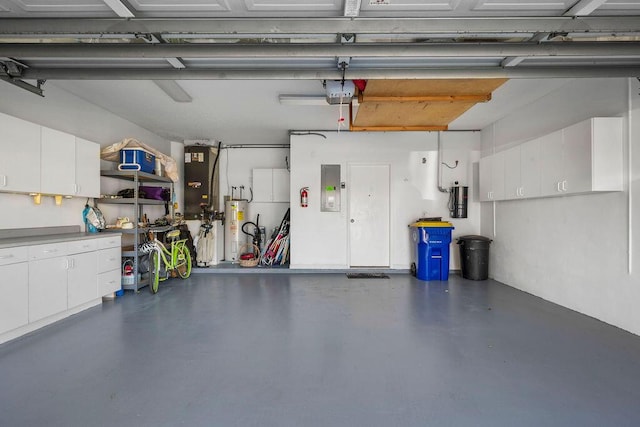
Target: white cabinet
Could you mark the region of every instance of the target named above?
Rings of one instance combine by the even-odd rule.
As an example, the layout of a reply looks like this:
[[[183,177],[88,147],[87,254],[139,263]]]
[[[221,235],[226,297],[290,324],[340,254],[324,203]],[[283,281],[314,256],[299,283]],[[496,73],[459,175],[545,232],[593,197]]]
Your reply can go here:
[[[0,249],[0,293],[0,343],[16,337],[100,303],[100,297],[111,294],[120,288],[120,268],[121,236],[116,234],[103,238],[69,239],[61,242],[12,247]]]
[[[480,159],[479,170],[480,177],[479,181],[480,201],[497,201],[505,199],[505,152],[499,152],[492,155]]]
[[[106,296],[121,289],[121,274],[120,270],[121,264],[121,249],[120,236],[116,238],[106,238],[98,240],[98,250],[97,254],[98,258],[98,296]]]
[[[505,151],[504,157],[505,163],[505,200],[529,197],[538,197],[540,194],[540,142],[538,138]]]
[[[88,302],[98,297],[98,289],[97,276],[98,272],[97,245],[95,240],[84,240],[78,242],[70,243],[69,247],[67,283],[67,307],[72,308]]]
[[[289,202],[290,177],[288,169],[253,169],[253,201],[258,202]]]
[[[100,144],[76,137],[75,152],[76,165],[75,178],[75,188],[77,196],[97,198],[100,197]]]
[[[42,127],[41,138],[41,177],[40,192],[46,194],[75,195],[75,137],[70,134],[45,127]]]
[[[26,247],[20,248],[0,249],[0,295],[3,295],[0,299],[0,334],[15,329],[28,323],[28,273],[27,252]]]
[[[29,247],[29,270],[28,274],[29,292],[29,322],[34,322],[63,311],[67,309],[67,271],[70,263],[66,255],[66,244],[56,244]],[[46,255],[52,255],[48,259]]]
[[[40,126],[29,122],[0,113],[0,191],[27,192],[33,192],[38,190],[40,186]]]
[[[100,197],[100,170],[99,145],[63,132],[44,127],[42,127],[41,158],[42,167],[40,192],[47,194],[74,195],[88,197]]]
[[[558,194],[561,190],[559,184],[562,180],[563,176],[563,131],[561,130],[548,135],[541,139],[540,145],[541,157],[540,163],[541,175],[541,196],[550,196]]]
[[[591,118],[550,135],[549,138],[544,138],[541,146],[542,160],[542,187],[541,192],[543,196],[550,196],[603,191],[622,191],[622,178],[623,163],[622,146],[622,118]]]
[[[480,201],[554,196],[605,191],[623,191],[623,163],[622,118],[598,118],[590,119],[524,143],[517,147],[480,159]],[[499,181],[501,175],[505,180],[501,199]]]
[[[91,197],[100,197],[100,148],[99,144],[76,137],[70,134],[35,124],[0,113],[0,191]]]

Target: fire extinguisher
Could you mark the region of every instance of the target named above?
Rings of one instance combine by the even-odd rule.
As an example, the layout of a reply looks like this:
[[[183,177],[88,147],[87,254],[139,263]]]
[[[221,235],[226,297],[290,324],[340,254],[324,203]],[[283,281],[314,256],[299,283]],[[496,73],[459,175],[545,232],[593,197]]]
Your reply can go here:
[[[303,187],[300,191],[300,201],[301,207],[305,208],[308,207],[308,192],[309,188],[307,187]]]

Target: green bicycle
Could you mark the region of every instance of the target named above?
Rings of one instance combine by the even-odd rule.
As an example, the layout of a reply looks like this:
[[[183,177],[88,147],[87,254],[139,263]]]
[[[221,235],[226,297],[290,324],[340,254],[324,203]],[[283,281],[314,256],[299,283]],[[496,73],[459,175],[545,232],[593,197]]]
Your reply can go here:
[[[192,264],[190,251],[186,245],[187,239],[177,239],[180,235],[180,230],[173,230],[166,233],[166,239],[171,241],[170,250],[161,242],[155,238],[155,233],[150,231],[151,241],[153,247],[150,257],[152,275],[150,285],[151,292],[154,294],[158,292],[159,282],[165,280],[170,277],[171,272],[176,272],[180,278],[185,279],[189,277],[191,273]]]

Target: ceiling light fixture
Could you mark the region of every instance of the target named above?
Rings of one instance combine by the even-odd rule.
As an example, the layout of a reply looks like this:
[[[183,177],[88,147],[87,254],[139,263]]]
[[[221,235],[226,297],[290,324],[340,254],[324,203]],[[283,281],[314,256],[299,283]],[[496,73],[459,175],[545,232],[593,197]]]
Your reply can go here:
[[[115,12],[119,17],[126,18],[132,18],[136,16],[119,0],[103,0],[105,4]]]
[[[192,98],[178,83],[173,80],[153,80],[154,83],[176,102],[185,103],[192,102]]]

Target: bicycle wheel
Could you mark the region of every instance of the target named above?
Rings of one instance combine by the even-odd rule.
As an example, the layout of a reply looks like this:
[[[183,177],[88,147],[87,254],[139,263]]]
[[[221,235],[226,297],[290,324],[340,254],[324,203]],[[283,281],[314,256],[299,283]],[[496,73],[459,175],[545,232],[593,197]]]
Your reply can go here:
[[[190,275],[192,266],[191,255],[189,249],[183,245],[178,248],[177,265],[176,269],[179,275],[183,279],[187,279]]]
[[[158,251],[154,250],[151,254],[150,282],[149,286],[152,294],[154,294],[158,292],[160,277],[160,257]]]

